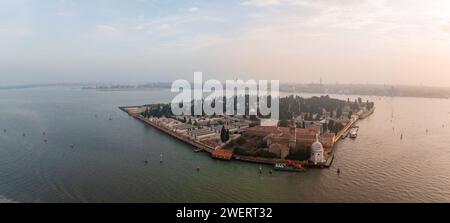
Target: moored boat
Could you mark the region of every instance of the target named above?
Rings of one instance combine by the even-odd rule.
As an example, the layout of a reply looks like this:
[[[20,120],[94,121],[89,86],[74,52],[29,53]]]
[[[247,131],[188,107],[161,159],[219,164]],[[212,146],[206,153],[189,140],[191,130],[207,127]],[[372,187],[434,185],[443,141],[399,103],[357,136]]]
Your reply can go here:
[[[276,163],[274,167],[274,170],[281,171],[299,172],[304,172],[307,170],[300,164],[295,164],[289,165],[285,163]]]
[[[359,128],[358,127],[354,127],[350,129],[349,134],[350,138],[356,138],[358,136],[358,132]]]

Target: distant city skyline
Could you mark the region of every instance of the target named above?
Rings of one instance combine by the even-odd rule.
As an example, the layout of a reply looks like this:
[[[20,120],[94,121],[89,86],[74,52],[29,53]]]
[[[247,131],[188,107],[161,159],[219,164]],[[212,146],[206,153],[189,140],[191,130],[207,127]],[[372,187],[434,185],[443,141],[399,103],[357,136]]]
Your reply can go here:
[[[94,82],[168,82],[178,79],[192,79],[194,71],[202,71],[205,78],[223,80],[238,77],[242,79],[276,79],[283,83],[317,83],[322,79],[324,83],[344,83],[406,85],[450,86],[450,2],[443,0],[428,1],[422,0],[401,0],[395,1],[373,0],[241,0],[219,1],[164,1],[142,0],[127,1],[111,0],[78,1],[64,0],[0,0],[0,86],[9,85],[43,83]]]

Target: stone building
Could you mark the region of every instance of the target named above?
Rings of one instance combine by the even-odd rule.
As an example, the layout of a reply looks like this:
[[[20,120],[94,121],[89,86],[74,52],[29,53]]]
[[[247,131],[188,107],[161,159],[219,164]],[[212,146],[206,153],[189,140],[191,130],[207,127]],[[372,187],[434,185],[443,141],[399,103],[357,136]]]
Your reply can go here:
[[[311,145],[311,150],[310,157],[309,161],[315,165],[325,162],[324,157],[324,150],[322,144],[319,140],[319,136],[317,133],[316,137],[316,141]]]

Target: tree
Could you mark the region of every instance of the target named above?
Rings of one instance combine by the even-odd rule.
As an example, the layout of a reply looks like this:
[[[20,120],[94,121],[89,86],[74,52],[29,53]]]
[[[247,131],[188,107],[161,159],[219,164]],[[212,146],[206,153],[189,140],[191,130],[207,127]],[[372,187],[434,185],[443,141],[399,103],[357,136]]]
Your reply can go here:
[[[332,130],[334,130],[335,122],[333,120],[329,120],[328,126],[327,126],[329,131],[331,132],[335,132]]]
[[[359,107],[356,100],[355,101],[351,106],[351,109],[354,110],[358,110],[359,108]]]
[[[325,132],[326,131],[330,128],[328,128],[328,123],[326,122],[324,123],[323,124],[322,128]]]
[[[289,125],[289,121],[287,120],[281,120],[278,122],[278,126],[281,127],[288,127]]]
[[[240,146],[243,146],[241,145],[245,144],[246,140],[242,137],[240,137],[236,139],[236,144]],[[259,146],[258,148],[260,148]]]
[[[146,107],[145,111],[140,114],[145,118],[149,118],[150,116],[150,114],[149,107]]]
[[[220,138],[222,142],[226,142],[228,140],[227,137],[227,131],[223,125],[222,127],[220,137]]]
[[[257,148],[267,148],[268,146],[266,141],[264,140],[262,140],[258,143]]]
[[[285,158],[293,160],[297,160],[301,161],[309,159],[310,155],[310,149],[311,148],[300,145],[296,145],[296,149],[294,151],[296,152],[292,152]]]
[[[335,123],[333,130],[335,130],[332,132],[337,133],[343,129],[345,127],[340,123]]]
[[[339,119],[342,115],[342,109],[339,107],[336,112],[337,119],[338,117]]]
[[[323,117],[324,113],[324,109],[320,109],[318,113],[319,118],[320,117]]]

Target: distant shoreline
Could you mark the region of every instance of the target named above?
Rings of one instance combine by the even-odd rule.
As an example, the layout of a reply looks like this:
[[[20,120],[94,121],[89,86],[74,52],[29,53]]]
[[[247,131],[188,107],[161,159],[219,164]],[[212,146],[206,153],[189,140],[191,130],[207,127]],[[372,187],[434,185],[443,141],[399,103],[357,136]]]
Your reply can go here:
[[[280,92],[294,94],[299,94],[303,93],[310,94],[320,94],[325,95],[329,94],[340,95],[354,95],[378,97],[406,97],[415,98],[446,99],[450,99],[450,87],[444,87],[417,86],[397,85],[353,84],[313,84],[280,84]],[[151,82],[153,83],[139,84],[107,84],[85,83],[60,83],[38,84],[0,86],[0,90],[28,89],[32,88],[53,87],[77,87],[84,90],[111,91],[135,91],[159,89],[170,89],[170,82]]]
[[[306,92],[298,91],[300,92],[286,91],[281,91],[279,92],[290,94],[310,94],[327,95],[331,95],[350,96],[358,96],[377,97],[383,97],[402,98],[413,98],[432,99],[450,99],[450,96],[438,96],[432,97],[428,96],[418,96],[398,95],[394,96],[382,95],[371,95],[367,94],[347,93],[340,93],[320,92]]]

